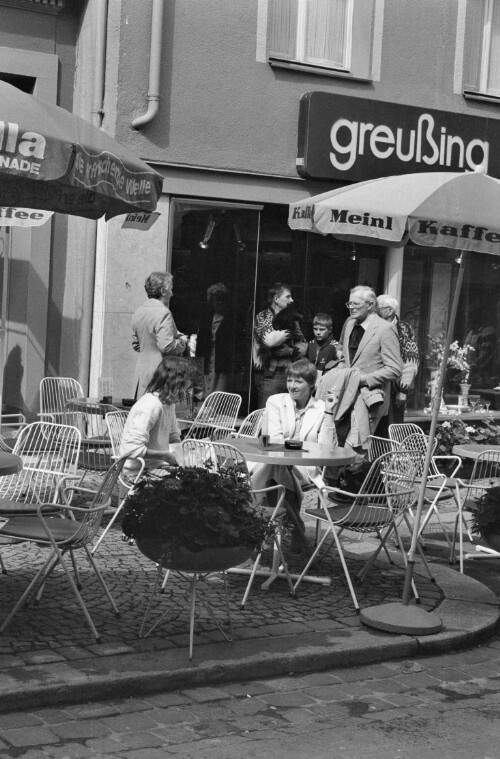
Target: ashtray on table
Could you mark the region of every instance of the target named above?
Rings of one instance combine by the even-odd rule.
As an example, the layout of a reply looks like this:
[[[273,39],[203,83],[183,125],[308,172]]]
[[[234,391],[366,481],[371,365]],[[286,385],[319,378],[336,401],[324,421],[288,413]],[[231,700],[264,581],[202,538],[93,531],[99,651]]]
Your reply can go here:
[[[301,450],[303,446],[303,441],[296,439],[291,439],[289,440],[285,440],[284,444],[286,449],[293,450]]]

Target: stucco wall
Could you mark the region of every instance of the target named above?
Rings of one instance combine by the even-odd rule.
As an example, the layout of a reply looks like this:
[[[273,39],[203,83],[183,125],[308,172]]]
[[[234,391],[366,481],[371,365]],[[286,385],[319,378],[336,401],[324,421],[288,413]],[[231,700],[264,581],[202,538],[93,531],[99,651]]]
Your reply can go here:
[[[103,238],[98,246],[96,286],[93,326],[92,365],[99,368],[92,375],[90,390],[93,395],[98,392],[98,376],[113,377],[114,395],[118,398],[134,396],[133,377],[136,359],[136,355],[131,346],[131,315],[146,299],[143,283],[152,271],[166,269],[166,246],[169,208],[166,200],[162,200],[157,208],[161,215],[149,231],[122,229],[124,217],[119,217],[103,225]]]
[[[148,82],[151,2],[124,0],[119,60],[117,136],[147,160],[295,176],[298,110],[300,97],[309,91],[318,90],[359,97],[500,118],[500,109],[495,105],[466,100],[454,90],[455,46],[457,31],[457,12],[462,0],[385,0],[381,52],[380,80],[370,83],[271,68],[268,63],[257,60],[258,24],[258,10],[265,9],[266,1],[224,0],[175,0],[165,3],[164,32],[161,78],[162,97],[159,115],[154,123],[137,132],[131,128],[131,120],[146,109]]]
[[[10,319],[5,372],[4,402],[22,409],[30,418],[34,418],[39,408],[38,392],[40,379],[47,373],[67,373],[77,377],[78,367],[73,348],[79,330],[78,289],[70,287],[76,274],[68,259],[67,219],[59,217],[38,230],[14,230],[12,234],[12,249],[9,283]],[[77,0],[58,15],[44,12],[1,7],[0,41],[1,55],[0,70],[6,74],[23,75],[36,80],[36,94],[71,110],[73,102],[76,40],[78,31],[79,14],[85,2]],[[70,251],[78,257],[79,234]],[[69,289],[73,297],[66,298]]]

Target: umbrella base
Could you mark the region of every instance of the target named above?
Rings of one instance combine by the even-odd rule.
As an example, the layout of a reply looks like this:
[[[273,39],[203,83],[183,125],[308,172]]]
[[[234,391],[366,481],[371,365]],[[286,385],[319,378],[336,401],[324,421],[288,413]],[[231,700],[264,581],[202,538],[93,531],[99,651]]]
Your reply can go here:
[[[426,635],[438,633],[442,628],[442,621],[438,616],[412,605],[403,605],[400,601],[371,607],[360,612],[360,621],[367,626],[389,632],[414,635]]]

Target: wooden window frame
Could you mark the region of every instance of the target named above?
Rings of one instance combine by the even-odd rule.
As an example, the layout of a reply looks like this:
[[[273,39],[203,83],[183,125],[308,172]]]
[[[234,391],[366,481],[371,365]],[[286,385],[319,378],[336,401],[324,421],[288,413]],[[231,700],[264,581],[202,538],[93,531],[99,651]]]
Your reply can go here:
[[[285,68],[312,73],[336,76],[367,81],[372,80],[372,59],[376,0],[348,0],[348,4],[344,34],[344,53],[342,62],[330,65],[317,59],[307,61],[305,53],[306,43],[306,8],[307,0],[281,0],[284,3],[288,2],[290,18],[288,48],[284,46],[281,50],[273,49],[273,36],[272,25],[274,16],[272,10],[268,14],[267,43],[267,60],[272,67]],[[274,2],[281,2],[278,0],[270,0],[270,5]]]

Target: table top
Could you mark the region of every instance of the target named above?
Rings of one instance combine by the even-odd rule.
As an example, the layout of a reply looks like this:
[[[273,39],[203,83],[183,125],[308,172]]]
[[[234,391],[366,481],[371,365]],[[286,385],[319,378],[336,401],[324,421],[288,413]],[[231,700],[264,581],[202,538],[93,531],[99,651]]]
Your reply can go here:
[[[254,462],[288,466],[343,466],[353,463],[357,457],[353,449],[326,445],[305,441],[302,450],[288,450],[284,446],[271,444],[268,448],[262,447],[261,438],[235,438],[225,438],[219,442],[232,445],[236,448],[249,460]]]
[[[89,407],[94,406],[99,409],[99,413],[112,410],[112,406],[116,410],[123,410],[123,406],[114,402],[106,403],[96,397],[75,397],[67,401],[68,406],[70,406],[70,410],[75,411],[88,411]]]
[[[452,452],[456,455],[467,458],[475,459],[482,453],[486,451],[492,451],[500,453],[500,445],[472,443],[464,443],[453,446]]]
[[[444,412],[440,412],[438,416],[438,421],[453,420],[458,418],[464,421],[483,421],[487,420],[494,421],[500,419],[500,411],[489,410],[487,411],[471,411],[458,413]],[[430,424],[432,420],[432,415],[423,411],[413,411],[411,410],[405,413],[405,422],[414,422],[419,424],[428,422]]]
[[[469,391],[469,395],[481,394],[485,395],[486,394],[500,394],[500,387],[495,387],[493,388],[474,388]]]
[[[21,457],[14,454],[8,452],[0,451],[0,476],[14,474],[22,470],[23,466],[23,462]]]

